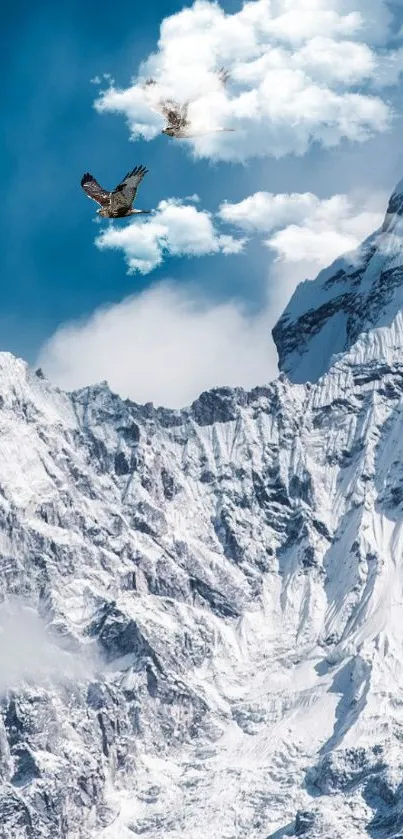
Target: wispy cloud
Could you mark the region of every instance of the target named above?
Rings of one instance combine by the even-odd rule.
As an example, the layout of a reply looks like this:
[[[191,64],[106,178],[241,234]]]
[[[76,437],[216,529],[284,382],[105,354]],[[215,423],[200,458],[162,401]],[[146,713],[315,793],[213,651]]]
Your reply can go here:
[[[96,238],[96,246],[101,249],[117,249],[122,251],[129,268],[129,272],[147,274],[160,265],[166,255],[181,256],[203,256],[216,253],[231,254],[241,253],[246,240],[218,232],[213,222],[211,214],[206,211],[198,210],[193,204],[187,205],[175,199],[161,201],[155,214],[146,221],[136,220],[123,227],[119,227],[111,225]]]
[[[71,679],[84,678],[95,668],[96,655],[93,651],[91,661],[83,655],[63,649],[49,633],[44,622],[33,609],[27,606],[17,598],[0,606],[0,695],[17,686],[22,680],[37,684],[49,681],[63,683]]]
[[[113,82],[98,98],[95,105],[99,111],[120,113],[126,117],[132,137],[151,139],[161,130],[162,120],[151,108],[143,83],[151,75],[157,82],[156,95],[184,102],[190,100],[189,116],[196,127],[235,127],[235,133],[212,133],[185,141],[196,156],[218,160],[244,161],[254,156],[304,154],[314,140],[326,147],[337,145],[343,138],[361,143],[374,133],[386,129],[392,116],[391,107],[378,95],[381,87],[396,84],[403,66],[403,54],[400,48],[390,49],[387,45],[391,15],[387,5],[380,0],[318,0],[313,4],[303,0],[279,0],[274,5],[265,0],[244,3],[240,11],[228,15],[218,3],[197,0],[192,6],[163,20],[157,49],[143,62],[129,88],[118,88]],[[217,70],[222,63],[230,72],[230,82],[224,87],[217,81]]]

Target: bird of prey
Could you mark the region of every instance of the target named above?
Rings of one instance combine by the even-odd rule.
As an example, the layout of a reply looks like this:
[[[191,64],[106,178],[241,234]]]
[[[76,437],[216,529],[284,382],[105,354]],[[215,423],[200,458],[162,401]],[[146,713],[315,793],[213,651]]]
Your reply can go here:
[[[138,186],[143,178],[148,171],[145,166],[136,166],[133,170],[128,172],[122,180],[113,191],[109,191],[103,188],[89,172],[85,173],[81,180],[81,185],[88,197],[97,202],[102,207],[96,211],[101,216],[107,218],[117,218],[130,216],[134,214],[147,214],[153,212],[150,210],[145,210],[133,209],[132,205],[137,193]]]
[[[188,117],[188,109],[190,102],[187,102],[181,105],[173,100],[155,101],[150,102],[152,109],[162,114],[165,118],[167,123],[162,133],[169,136],[181,139],[194,137],[209,133],[224,132],[233,132],[234,128],[199,128],[193,127]],[[218,72],[218,78],[223,85],[229,80],[229,73],[225,68],[221,68]],[[150,78],[145,81],[144,87],[147,91],[158,84],[154,79]]]

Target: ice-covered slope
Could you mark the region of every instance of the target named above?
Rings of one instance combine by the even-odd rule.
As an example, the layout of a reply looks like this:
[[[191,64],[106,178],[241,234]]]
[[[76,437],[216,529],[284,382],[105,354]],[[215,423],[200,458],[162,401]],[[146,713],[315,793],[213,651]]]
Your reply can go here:
[[[349,350],[356,342],[360,334],[383,326],[395,328],[395,332],[400,333],[400,318],[403,307],[403,261],[402,257],[403,225],[403,180],[397,186],[390,200],[382,228],[369,237],[357,250],[338,259],[331,266],[320,273],[315,281],[306,281],[298,286],[288,306],[273,331],[273,336],[279,353],[280,369],[286,372],[292,382],[301,383],[308,381],[314,382],[328,370],[336,354]],[[374,351],[377,358],[383,350],[381,339],[378,334],[377,346]]]
[[[169,411],[120,400],[104,384],[66,396],[10,355],[0,354],[0,596],[2,600],[0,646],[0,837],[6,839],[206,839],[278,839],[289,836],[323,839],[402,836],[403,828],[403,369],[396,192],[385,225],[390,229],[364,245],[358,281],[351,270],[322,290],[331,273],[298,291],[276,332],[283,364],[289,373],[316,357],[315,343],[329,330],[321,309],[326,293],[328,312],[342,294],[368,300],[363,310],[341,303],[338,314],[346,322],[344,342],[323,350],[323,375],[315,384],[292,383],[284,373],[272,385],[248,392],[223,388],[203,395],[186,411]]]

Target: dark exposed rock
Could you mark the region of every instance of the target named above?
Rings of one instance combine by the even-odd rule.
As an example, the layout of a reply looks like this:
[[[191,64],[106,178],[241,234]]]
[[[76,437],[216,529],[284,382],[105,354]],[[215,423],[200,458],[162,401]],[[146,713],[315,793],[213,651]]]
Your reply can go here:
[[[0,835],[1,839],[11,839],[11,837],[17,836],[22,839],[35,839],[34,828],[31,814],[29,809],[22,797],[9,786],[5,786],[0,791]]]
[[[155,658],[154,652],[134,621],[127,618],[113,603],[105,607],[104,615],[96,620],[90,627],[90,634],[97,638],[108,662],[116,658],[128,655],[133,655],[137,667],[141,668],[148,657]]]
[[[238,564],[243,562],[244,552],[237,539],[235,529],[232,524],[230,512],[222,510],[217,518],[213,522],[216,535],[222,546],[226,557]]]
[[[161,477],[165,498],[168,500],[172,500],[179,491],[179,487],[177,486],[173,475],[163,468],[161,470]]]
[[[132,470],[131,464],[128,461],[126,456],[124,452],[120,451],[121,452],[116,453],[114,461],[114,470],[117,475],[121,476],[129,474]]]
[[[235,420],[239,412],[239,407],[247,402],[246,393],[240,388],[223,388],[225,387],[202,393],[198,399],[192,403],[191,410],[193,416],[197,424],[203,426],[215,423],[223,423]]]
[[[140,439],[140,427],[135,423],[133,422],[126,426],[121,426],[117,429],[119,433],[122,437],[128,444],[135,445],[139,443]]]
[[[295,832],[296,836],[303,836],[307,834],[312,827],[313,829],[315,822],[315,815],[313,812],[302,810],[297,812],[295,823]]]
[[[214,613],[224,617],[239,617],[240,613],[233,604],[229,603],[223,594],[215,590],[198,578],[190,578],[190,587],[193,594],[197,593],[202,600],[205,601]]]
[[[271,332],[279,354],[279,367],[287,370],[286,363],[287,356],[294,352],[303,353],[311,340],[336,313],[340,312],[353,313],[357,302],[357,293],[344,293],[323,304],[316,309],[312,309],[301,315],[295,323],[291,322],[286,312],[279,320]]]
[[[40,772],[30,749],[25,745],[19,745],[12,750],[12,755],[15,766],[14,776],[10,779],[13,786],[24,786],[32,782],[36,778],[40,777]]]

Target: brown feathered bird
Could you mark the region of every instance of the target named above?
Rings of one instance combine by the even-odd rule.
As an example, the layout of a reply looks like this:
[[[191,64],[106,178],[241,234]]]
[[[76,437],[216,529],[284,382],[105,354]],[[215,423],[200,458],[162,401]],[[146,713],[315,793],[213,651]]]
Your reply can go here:
[[[150,104],[152,109],[163,115],[167,123],[162,133],[175,138],[184,139],[199,136],[210,133],[223,132],[232,132],[236,129],[230,128],[193,128],[188,116],[189,101],[181,105],[173,100],[155,101],[154,96]],[[224,68],[220,68],[217,74],[222,85],[226,84],[230,77],[229,72]],[[144,86],[146,90],[155,87],[158,83],[151,78],[146,80]]]
[[[108,218],[117,218],[130,216],[134,214],[148,214],[152,212],[151,210],[144,210],[134,209],[132,205],[137,193],[138,187],[144,176],[149,171],[143,166],[136,166],[130,173],[130,170],[114,190],[110,191],[103,188],[90,173],[85,173],[81,180],[81,185],[87,196],[102,206],[97,212],[100,216]]]

